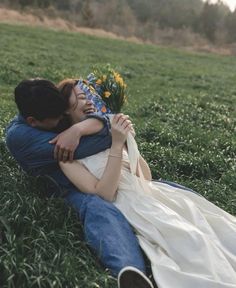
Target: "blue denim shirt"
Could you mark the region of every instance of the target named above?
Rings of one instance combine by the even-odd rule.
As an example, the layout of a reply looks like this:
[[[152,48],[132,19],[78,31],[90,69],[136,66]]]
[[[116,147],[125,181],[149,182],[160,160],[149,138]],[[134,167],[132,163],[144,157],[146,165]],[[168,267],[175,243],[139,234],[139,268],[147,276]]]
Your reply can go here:
[[[13,156],[22,168],[25,171],[29,174],[34,176],[45,175],[49,175],[54,178],[55,181],[65,187],[72,185],[60,170],[58,163],[54,158],[53,153],[54,149],[54,145],[50,144],[49,141],[54,138],[57,134],[53,132],[36,129],[27,124],[24,118],[20,115],[18,115],[10,123],[6,130],[6,143],[9,150]],[[95,154],[108,148],[111,146],[111,136],[109,132],[109,122],[108,118],[99,116],[95,114],[91,114],[89,117],[99,118],[104,124],[103,130],[93,135],[85,136],[80,139],[80,143],[74,154],[74,159],[80,159]]]

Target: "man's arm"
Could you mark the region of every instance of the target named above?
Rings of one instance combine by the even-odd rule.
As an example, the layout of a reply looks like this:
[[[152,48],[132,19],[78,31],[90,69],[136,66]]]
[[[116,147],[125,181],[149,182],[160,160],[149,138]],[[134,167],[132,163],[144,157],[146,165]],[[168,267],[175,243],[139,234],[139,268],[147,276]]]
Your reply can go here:
[[[90,135],[98,133],[104,126],[103,122],[99,120],[94,118],[90,118],[80,122],[73,125],[68,129],[67,129],[59,134],[53,139],[48,143],[52,144],[56,144],[54,146],[54,157],[57,161],[61,161],[65,162],[69,161],[72,162],[74,157],[74,153],[79,144],[81,137]]]
[[[25,123],[16,120],[7,128],[6,139],[7,145],[11,153],[25,171],[34,175],[44,174],[47,173],[48,169],[52,169],[58,166],[57,162],[54,158],[54,146],[48,142],[55,137],[56,133],[45,131],[40,130],[33,128]],[[105,125],[101,131],[94,135],[83,137],[81,138],[80,143],[75,152],[74,159],[81,159],[86,157],[97,153],[106,149],[110,147],[111,143],[111,137],[109,133],[108,125]]]

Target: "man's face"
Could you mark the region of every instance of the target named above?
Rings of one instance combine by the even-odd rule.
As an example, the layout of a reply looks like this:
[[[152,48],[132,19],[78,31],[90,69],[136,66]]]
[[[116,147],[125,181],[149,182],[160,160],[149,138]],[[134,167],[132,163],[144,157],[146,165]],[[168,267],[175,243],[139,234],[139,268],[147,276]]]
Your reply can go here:
[[[78,87],[74,87],[74,88],[70,97],[69,101],[70,107],[68,111],[69,114],[72,120],[73,124],[79,122],[83,120],[87,114],[92,113],[96,111],[94,106],[92,102],[86,98],[86,96],[84,92]]]

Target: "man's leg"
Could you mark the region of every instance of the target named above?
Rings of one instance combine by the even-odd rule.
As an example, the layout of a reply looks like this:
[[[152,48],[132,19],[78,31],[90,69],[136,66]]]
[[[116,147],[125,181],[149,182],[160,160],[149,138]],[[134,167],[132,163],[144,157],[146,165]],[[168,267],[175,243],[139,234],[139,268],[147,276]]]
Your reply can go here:
[[[68,204],[74,207],[79,214],[79,215],[84,227],[85,238],[90,247],[94,250],[105,267],[109,269],[114,276],[117,276],[118,274],[124,267],[129,266],[135,267],[145,273],[145,266],[143,256],[136,237],[131,227],[121,212],[111,203],[106,201],[95,195],[88,194],[81,200],[80,193],[75,190],[69,193],[66,197]]]

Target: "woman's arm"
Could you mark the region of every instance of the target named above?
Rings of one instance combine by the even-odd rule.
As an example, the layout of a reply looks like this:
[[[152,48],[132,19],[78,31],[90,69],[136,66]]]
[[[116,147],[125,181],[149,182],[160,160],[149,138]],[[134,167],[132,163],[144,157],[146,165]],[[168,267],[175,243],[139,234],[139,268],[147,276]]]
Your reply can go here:
[[[106,167],[102,176],[100,180],[93,175],[81,164],[77,162],[70,163],[66,163],[60,162],[60,166],[63,172],[76,187],[82,192],[96,194],[108,201],[113,201],[115,197],[119,182],[120,175],[122,162],[122,153],[123,147],[127,137],[127,135],[131,128],[131,123],[125,115],[119,114],[114,117],[111,127],[112,139],[112,144]]]
[[[108,201],[113,201],[115,197],[119,181],[121,166],[121,157],[109,157],[108,160],[107,165],[101,179],[98,179],[90,172],[78,161],[73,161],[72,163],[66,162],[60,162],[60,166],[63,172],[72,183],[81,191],[85,193],[96,194],[104,199]]]

